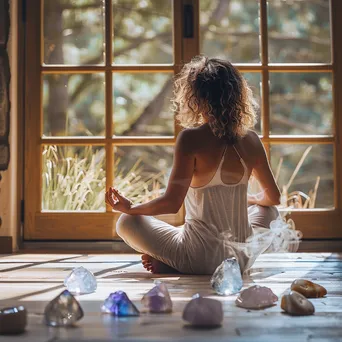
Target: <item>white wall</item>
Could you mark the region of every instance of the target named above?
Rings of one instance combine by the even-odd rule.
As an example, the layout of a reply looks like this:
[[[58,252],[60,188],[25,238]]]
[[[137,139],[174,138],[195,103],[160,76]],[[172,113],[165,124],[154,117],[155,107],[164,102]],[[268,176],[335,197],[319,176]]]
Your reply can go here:
[[[17,199],[18,189],[17,174],[18,170],[17,166],[18,152],[18,141],[17,119],[18,121],[17,104],[18,97],[17,90],[17,29],[17,1],[10,1],[10,15],[11,19],[10,38],[8,46],[8,50],[10,61],[11,72],[10,95],[11,102],[10,125],[10,154],[11,154],[9,167],[7,171],[1,173],[2,179],[0,183],[0,215],[2,219],[2,224],[0,228],[0,236],[13,236],[13,249],[17,250],[17,235],[19,222],[17,208]]]

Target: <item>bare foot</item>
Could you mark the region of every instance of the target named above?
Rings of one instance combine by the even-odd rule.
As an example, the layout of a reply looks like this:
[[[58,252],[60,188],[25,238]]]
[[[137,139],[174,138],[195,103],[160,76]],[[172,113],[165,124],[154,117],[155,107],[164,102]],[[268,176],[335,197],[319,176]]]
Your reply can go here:
[[[158,274],[165,273],[169,274],[172,273],[179,273],[178,271],[171,267],[158,260],[154,259],[154,258],[147,254],[143,254],[141,258],[142,260],[143,267],[148,271],[149,271],[154,274]]]

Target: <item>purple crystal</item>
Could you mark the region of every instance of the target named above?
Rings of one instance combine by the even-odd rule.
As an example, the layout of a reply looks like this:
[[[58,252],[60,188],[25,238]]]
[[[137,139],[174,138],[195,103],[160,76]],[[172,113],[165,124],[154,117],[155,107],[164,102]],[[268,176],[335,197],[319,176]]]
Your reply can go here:
[[[216,327],[221,325],[224,317],[223,312],[222,305],[220,301],[214,299],[208,298],[204,298],[196,294],[190,302],[185,306],[183,313],[183,319],[188,322],[192,325],[196,327]]]
[[[51,326],[68,326],[72,325],[83,317],[84,313],[80,305],[73,295],[67,290],[65,290],[50,302],[48,304],[45,309],[44,315],[45,323]]]
[[[143,296],[142,301],[143,305],[148,308],[150,312],[157,313],[168,313],[172,311],[172,303],[167,287],[164,283],[159,282],[158,284],[147,293]]]
[[[139,316],[140,314],[138,310],[135,305],[131,302],[127,295],[124,291],[117,291],[115,292],[110,294],[108,298],[105,300],[103,305],[102,306],[102,312],[107,313],[109,313],[115,316]]]

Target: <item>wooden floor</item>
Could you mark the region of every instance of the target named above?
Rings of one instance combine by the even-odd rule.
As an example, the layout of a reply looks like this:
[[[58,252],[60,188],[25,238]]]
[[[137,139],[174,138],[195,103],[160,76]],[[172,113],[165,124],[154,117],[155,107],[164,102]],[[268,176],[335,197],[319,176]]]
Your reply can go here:
[[[269,286],[280,298],[295,278],[305,278],[319,283],[327,288],[328,294],[326,298],[312,300],[316,309],[315,316],[299,317],[291,317],[281,313],[280,302],[274,307],[259,311],[250,311],[236,307],[234,303],[236,296],[220,297],[214,295],[209,285],[209,276],[184,276],[174,275],[156,276],[145,272],[139,262],[140,256],[129,254],[84,255],[70,254],[28,254],[5,256],[0,257],[0,308],[11,305],[23,304],[29,312],[29,322],[26,334],[18,336],[0,336],[0,341],[30,341],[34,342],[83,341],[95,342],[100,341],[222,341],[292,341],[342,341],[342,254],[323,253],[315,254],[274,254],[264,255],[259,258],[252,269],[249,276],[244,279],[244,288],[256,284]],[[62,291],[64,279],[73,268],[81,265],[89,269],[98,277],[98,288],[95,293],[78,297],[86,315],[78,324],[76,328],[51,328],[42,324],[42,314],[47,303]],[[118,319],[100,313],[101,304],[108,294],[117,290],[124,290],[140,309],[141,296],[152,287],[154,279],[161,279],[167,284],[174,303],[174,313],[166,315],[154,315],[143,313],[140,317]],[[225,315],[223,327],[213,330],[195,330],[186,326],[182,320],[182,310],[195,292],[218,299],[223,302]]]

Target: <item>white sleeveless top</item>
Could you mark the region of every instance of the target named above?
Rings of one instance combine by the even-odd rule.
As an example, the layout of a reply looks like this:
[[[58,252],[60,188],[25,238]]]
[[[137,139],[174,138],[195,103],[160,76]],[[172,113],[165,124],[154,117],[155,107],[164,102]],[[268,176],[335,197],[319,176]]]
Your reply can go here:
[[[186,213],[185,222],[191,223],[200,222],[211,229],[211,233],[217,237],[223,234],[227,237],[230,236],[233,241],[240,242],[244,242],[246,238],[253,232],[249,226],[248,217],[247,189],[248,185],[248,169],[244,161],[241,157],[234,144],[233,147],[237,154],[243,167],[244,171],[240,181],[234,184],[227,184],[222,181],[221,177],[222,167],[225,157],[227,146],[225,148],[219,165],[213,177],[209,183],[201,187],[189,187],[185,202]]]
[[[189,187],[185,200],[186,214],[184,228],[181,237],[187,248],[187,259],[185,263],[191,266],[191,272],[201,274],[214,272],[216,267],[226,258],[236,256],[242,271],[248,269],[259,255],[267,250],[274,252],[296,251],[302,234],[295,230],[294,226],[285,221],[280,217],[271,223],[270,229],[254,227],[250,226],[248,218],[248,203],[247,199],[248,179],[248,168],[234,145],[232,146],[239,157],[244,170],[241,180],[234,184],[227,184],[222,181],[221,175],[227,147],[225,149],[217,170],[209,183],[201,187]]]

